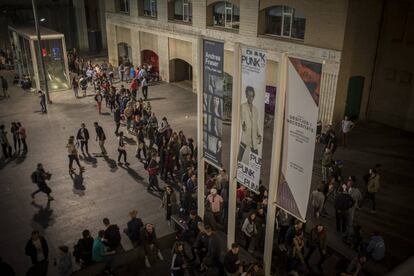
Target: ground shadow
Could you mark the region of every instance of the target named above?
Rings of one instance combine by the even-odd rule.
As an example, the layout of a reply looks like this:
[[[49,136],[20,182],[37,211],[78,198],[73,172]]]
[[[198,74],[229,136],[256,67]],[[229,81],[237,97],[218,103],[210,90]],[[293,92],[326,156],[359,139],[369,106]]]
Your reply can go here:
[[[108,116],[112,114],[108,112],[102,112],[101,115]]]
[[[140,184],[145,185],[144,178],[141,176],[134,170],[128,166],[123,166],[119,166],[123,169],[127,171],[128,175],[130,175],[136,182]]]
[[[26,153],[22,153],[21,155],[16,156],[15,160],[16,164],[20,164],[24,162],[27,156],[27,155]]]
[[[95,168],[97,167],[97,158],[94,157],[89,154],[87,155],[83,154],[78,156],[81,158],[79,159],[83,160],[84,163],[88,165],[90,165]]]
[[[127,144],[132,145],[136,145],[136,141],[132,138],[124,136],[124,140]]]
[[[3,156],[0,160],[0,170],[7,166],[13,159],[5,159]]]
[[[150,101],[154,101],[167,99],[164,97],[148,97],[147,100]]]
[[[86,187],[83,184],[84,180],[83,176],[83,172],[82,171],[78,174],[74,173],[70,174],[70,176],[73,182],[73,190],[74,194],[76,194],[80,196],[84,196],[85,194]]]
[[[109,156],[104,156],[104,160],[107,162],[108,166],[109,167],[111,172],[113,172],[117,171],[118,167],[116,162],[115,160],[108,157]]]
[[[53,211],[50,207],[50,201],[48,200],[46,205],[44,208],[42,205],[38,204],[33,201],[31,204],[32,205],[38,209],[38,211],[33,215],[33,219],[32,220],[39,225],[44,229],[48,228],[49,226],[53,225],[54,221],[53,215]]]

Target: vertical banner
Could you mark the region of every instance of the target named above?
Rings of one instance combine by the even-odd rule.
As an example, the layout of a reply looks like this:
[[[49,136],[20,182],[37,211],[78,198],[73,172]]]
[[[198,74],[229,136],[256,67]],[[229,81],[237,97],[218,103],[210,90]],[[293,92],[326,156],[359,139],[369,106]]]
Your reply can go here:
[[[223,108],[224,69],[223,71],[224,63],[223,64],[224,55],[224,43],[219,42],[204,40],[203,45],[203,56],[204,64],[203,68],[204,72],[203,91],[203,123],[204,135],[203,139],[204,151],[204,156],[206,160],[218,167],[222,167],[222,142]]]
[[[240,126],[240,144],[238,153],[237,176],[237,181],[251,190],[258,192],[260,179],[260,174],[262,159],[263,131],[264,119],[265,101],[266,53],[260,50],[248,48],[242,48],[241,53],[241,89]]]
[[[300,220],[305,221],[310,191],[313,165],[317,123],[321,76],[322,64],[289,57],[288,61],[287,70],[286,101],[283,141],[282,173],[278,187],[277,204]]]

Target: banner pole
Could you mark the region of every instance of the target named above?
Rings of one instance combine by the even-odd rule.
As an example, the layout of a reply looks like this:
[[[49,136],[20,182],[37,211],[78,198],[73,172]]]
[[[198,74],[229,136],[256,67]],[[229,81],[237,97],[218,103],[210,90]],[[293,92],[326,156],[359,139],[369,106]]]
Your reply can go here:
[[[231,132],[230,165],[229,177],[228,208],[228,220],[227,243],[227,248],[231,248],[231,244],[235,242],[236,209],[237,178],[237,157],[239,145],[240,121],[240,97],[241,75],[241,52],[239,43],[234,43],[233,62],[233,77],[232,100],[232,117]]]
[[[277,93],[277,103],[276,118],[274,122],[273,140],[271,164],[271,171],[269,185],[269,192],[267,217],[264,254],[264,267],[266,276],[270,276],[271,274],[272,253],[273,249],[274,232],[276,217],[276,203],[279,179],[281,171],[282,147],[283,132],[285,105],[287,73],[287,54],[283,53],[281,58],[280,75],[279,93]]]
[[[198,66],[196,67],[198,72],[197,85],[197,152],[197,205],[198,215],[202,218],[204,218],[205,194],[204,190],[205,184],[204,162],[203,143],[203,92],[203,86],[204,72],[203,68],[204,62],[203,55],[204,57],[203,48],[203,39],[201,37],[193,42],[197,42],[197,50],[198,54],[197,59],[199,62]]]

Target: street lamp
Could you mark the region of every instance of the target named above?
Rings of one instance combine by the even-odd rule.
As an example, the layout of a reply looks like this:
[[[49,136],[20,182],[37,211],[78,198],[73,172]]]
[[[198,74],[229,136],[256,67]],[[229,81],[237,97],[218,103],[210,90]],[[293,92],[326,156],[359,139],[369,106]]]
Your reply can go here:
[[[38,53],[41,62],[45,85],[45,93],[47,105],[51,103],[49,95],[49,91],[48,86],[46,69],[42,52],[41,47],[41,38],[38,20],[37,17],[37,9],[36,5],[35,0],[32,0],[33,16],[34,14],[35,27],[37,35],[38,45]],[[43,17],[40,21],[42,22],[46,20]]]

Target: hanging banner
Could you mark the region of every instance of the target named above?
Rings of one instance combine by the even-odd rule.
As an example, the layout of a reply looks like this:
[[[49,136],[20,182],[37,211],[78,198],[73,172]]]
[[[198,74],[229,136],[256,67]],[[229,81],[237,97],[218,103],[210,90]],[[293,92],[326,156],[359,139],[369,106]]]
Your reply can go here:
[[[289,57],[288,62],[286,92],[285,119],[284,126],[283,143],[282,172],[278,186],[277,205],[290,213],[300,220],[305,221],[311,184],[318,113],[322,64]]]
[[[238,155],[237,181],[248,188],[253,191],[258,192],[260,179],[260,174],[262,159],[263,131],[264,119],[265,101],[266,53],[260,50],[248,48],[241,48],[241,93],[240,122],[240,143]]]
[[[204,156],[206,160],[220,168],[222,167],[222,142],[223,108],[223,96],[224,72],[223,68],[224,52],[224,43],[219,42],[204,40],[204,68],[204,74],[203,97],[204,102],[203,107],[203,121],[204,135],[203,140]]]

